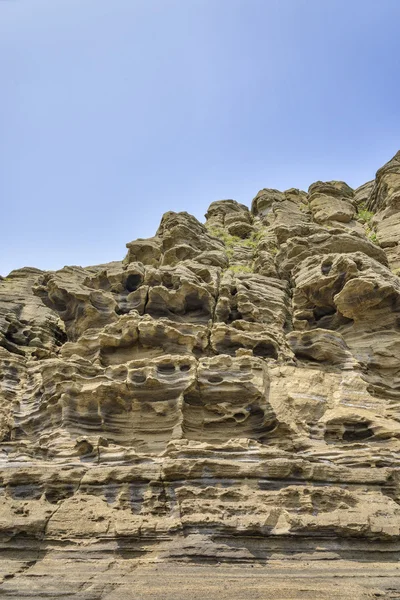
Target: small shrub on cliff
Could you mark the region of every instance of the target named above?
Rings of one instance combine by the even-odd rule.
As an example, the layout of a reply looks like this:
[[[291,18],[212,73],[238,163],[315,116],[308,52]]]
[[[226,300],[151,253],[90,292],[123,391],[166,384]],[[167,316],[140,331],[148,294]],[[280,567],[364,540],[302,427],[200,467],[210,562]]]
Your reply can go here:
[[[234,273],[253,273],[253,269],[251,267],[243,265],[230,265],[232,266],[228,267],[228,270]]]
[[[378,239],[376,233],[369,227],[371,226],[366,225],[365,232],[366,230],[366,235],[369,240],[378,245],[379,245]]]
[[[232,246],[239,243],[243,240],[237,236],[231,235],[223,229],[218,227],[209,227],[208,229],[209,233],[215,237],[219,238],[228,247]]]
[[[255,248],[257,247],[260,235],[260,232],[256,232],[251,234],[250,238],[241,238],[237,236],[230,234],[222,228],[218,227],[209,227],[208,230],[210,234],[224,242],[225,246],[226,246],[228,255],[230,250],[233,246],[238,246],[250,248]]]
[[[256,248],[258,245],[258,240],[255,239],[251,237],[249,238],[239,240],[241,241],[237,244],[243,247],[254,248]]]
[[[360,204],[357,215],[357,220],[361,222],[362,223],[369,224],[371,221],[374,214],[373,212],[367,210],[364,204]]]
[[[255,231],[251,234],[251,238],[255,241],[259,242],[262,237],[263,237],[264,233],[264,228],[262,228],[257,231]]]

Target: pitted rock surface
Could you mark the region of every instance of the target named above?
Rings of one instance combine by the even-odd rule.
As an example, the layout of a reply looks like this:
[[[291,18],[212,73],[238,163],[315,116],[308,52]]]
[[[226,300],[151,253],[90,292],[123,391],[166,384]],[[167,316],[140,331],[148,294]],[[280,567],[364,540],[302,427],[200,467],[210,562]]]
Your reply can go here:
[[[79,598],[94,600],[120,598],[203,598],[218,594],[222,598],[400,598],[400,185],[400,153],[379,170],[375,179],[354,190],[342,181],[315,182],[308,191],[261,189],[249,208],[231,199],[212,202],[203,225],[188,213],[166,212],[154,237],[129,242],[124,260],[85,268],[72,266],[51,273],[25,267],[0,279],[0,533],[1,563],[0,596],[4,598]]]

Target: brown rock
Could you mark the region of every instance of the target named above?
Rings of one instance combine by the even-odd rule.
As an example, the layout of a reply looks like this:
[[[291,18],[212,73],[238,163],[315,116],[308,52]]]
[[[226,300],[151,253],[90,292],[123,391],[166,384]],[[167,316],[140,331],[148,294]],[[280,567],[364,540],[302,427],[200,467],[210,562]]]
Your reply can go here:
[[[207,210],[205,226],[187,213],[166,212],[154,237],[130,242],[125,260],[91,267],[70,267],[47,273],[26,267],[0,280],[0,543],[2,553],[0,595],[5,598],[74,598],[112,600],[118,598],[268,598],[397,598],[400,590],[398,563],[400,544],[400,280],[398,276],[400,162],[398,154],[378,172],[376,180],[354,190],[342,182],[315,182],[308,191],[262,189],[254,198],[251,210],[234,200],[214,201]]]

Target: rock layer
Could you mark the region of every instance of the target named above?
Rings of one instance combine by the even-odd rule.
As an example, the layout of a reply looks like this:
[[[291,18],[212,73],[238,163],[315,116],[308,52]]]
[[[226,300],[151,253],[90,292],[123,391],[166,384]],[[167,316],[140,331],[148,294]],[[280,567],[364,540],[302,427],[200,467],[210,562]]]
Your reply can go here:
[[[0,420],[1,480],[0,545],[3,559],[0,595],[7,598],[166,598],[156,574],[158,562],[177,599],[186,595],[171,575],[171,563],[196,581],[212,577],[211,566],[225,565],[224,577],[242,577],[250,566],[257,568],[238,596],[228,587],[225,597],[261,597],[266,590],[283,598],[342,598],[400,597],[400,585],[396,570],[400,547],[400,221],[400,159],[398,154],[369,182],[355,191],[343,182],[315,182],[308,191],[261,189],[249,208],[230,199],[211,203],[203,225],[187,213],[165,213],[154,238],[130,242],[125,260],[91,267],[68,267],[52,273],[25,267],[0,280]],[[330,564],[339,576],[350,572],[355,581],[336,595],[322,566]],[[308,576],[306,589],[297,582]]]

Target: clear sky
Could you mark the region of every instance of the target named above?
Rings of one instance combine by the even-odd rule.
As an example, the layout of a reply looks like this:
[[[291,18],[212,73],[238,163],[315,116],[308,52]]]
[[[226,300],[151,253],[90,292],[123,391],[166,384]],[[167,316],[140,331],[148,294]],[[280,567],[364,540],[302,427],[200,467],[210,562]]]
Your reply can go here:
[[[187,210],[201,220],[209,204],[216,199],[233,198],[248,205],[261,187],[306,189],[315,180],[343,179],[353,188],[374,177],[377,168],[389,160],[400,147],[400,0],[0,0],[0,197],[1,201],[0,274],[26,265],[51,270],[70,264],[87,265],[122,259],[127,241],[153,235],[163,212]]]

